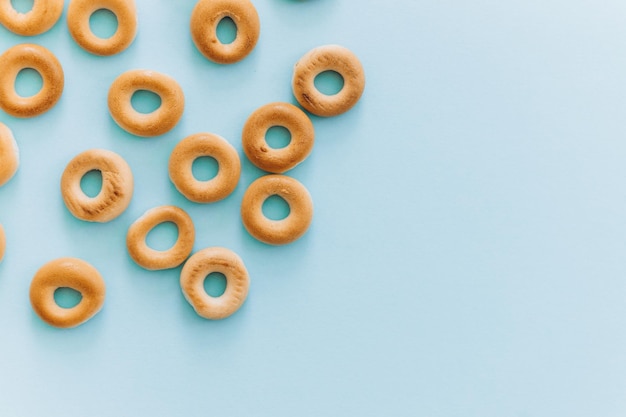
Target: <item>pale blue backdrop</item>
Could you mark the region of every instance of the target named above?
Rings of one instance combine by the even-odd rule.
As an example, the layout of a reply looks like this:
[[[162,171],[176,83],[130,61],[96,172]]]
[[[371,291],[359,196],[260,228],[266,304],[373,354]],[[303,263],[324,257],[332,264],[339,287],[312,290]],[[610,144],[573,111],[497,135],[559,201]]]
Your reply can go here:
[[[256,50],[240,64],[214,65],[199,54],[189,36],[189,17],[195,1],[137,0],[139,31],[135,42],[122,54],[105,58],[86,54],[69,36],[65,15],[47,34],[25,39],[0,27],[0,52],[23,41],[44,45],[57,55],[65,70],[66,88],[58,105],[41,117],[19,120],[0,112],[0,120],[14,130],[23,161],[16,177],[0,189],[0,221],[5,227],[9,246],[0,270],[0,416],[247,416],[618,417],[626,414],[626,4],[619,0],[409,0],[357,2],[344,0],[255,0],[263,29]],[[240,133],[250,112],[269,101],[293,101],[290,84],[293,64],[312,47],[332,43],[344,45],[360,56],[368,82],[362,100],[349,113],[331,119],[313,118],[317,136],[312,156],[290,173],[308,187],[314,199],[315,215],[311,229],[301,240],[285,247],[270,247],[251,238],[240,223],[239,206],[245,187],[262,173],[243,158],[242,179],[234,194],[222,202],[203,206],[186,201],[168,181],[167,160],[174,145],[186,135],[204,130],[224,136],[241,153]],[[199,318],[183,298],[178,283],[180,269],[148,273],[134,264],[125,250],[125,230],[145,209],[164,204],[177,204],[191,215],[198,229],[195,250],[214,245],[230,247],[242,256],[252,276],[249,297],[243,308],[227,320],[212,322]],[[136,189],[131,205],[121,217],[107,224],[84,223],[69,215],[59,193],[59,179],[66,164],[75,154],[97,146],[121,153],[134,170]],[[81,257],[100,269],[109,289],[104,309],[93,320],[71,331],[48,327],[32,311],[27,297],[31,277],[42,264],[59,256]],[[179,126],[161,137],[148,139],[127,135],[110,119],[105,102],[109,85],[123,70],[149,68],[176,77],[185,92],[187,106]],[[176,232],[163,226],[150,237],[155,245],[167,246]],[[27,73],[17,84],[27,90],[37,83]],[[105,15],[93,25],[108,28]]]

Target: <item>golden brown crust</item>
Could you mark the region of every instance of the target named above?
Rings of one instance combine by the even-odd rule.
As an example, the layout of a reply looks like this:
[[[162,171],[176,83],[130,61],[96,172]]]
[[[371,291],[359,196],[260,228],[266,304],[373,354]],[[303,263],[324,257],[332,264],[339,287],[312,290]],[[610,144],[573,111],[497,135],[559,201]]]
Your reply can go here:
[[[0,186],[1,186],[8,182],[15,174],[19,166],[19,152],[17,144],[11,131],[7,126],[0,122]]]
[[[223,199],[232,193],[238,184],[241,169],[239,157],[234,147],[223,138],[217,135],[209,133],[197,133],[187,137],[177,144],[171,154],[169,161],[169,176],[176,188],[189,200],[198,203],[209,203]],[[198,158],[204,156],[211,156],[218,162],[218,172],[215,177],[207,181],[200,181],[193,176],[192,169],[193,162]]]
[[[1,223],[0,226],[0,260],[1,262],[4,257],[6,246],[6,239],[4,229]]]
[[[172,78],[164,74],[149,70],[129,70],[116,78],[109,89],[108,98],[108,105],[111,116],[120,127],[133,135],[148,137],[164,134],[174,128],[179,121],[184,111],[184,94],[177,82]],[[139,90],[146,90],[157,94],[161,99],[161,106],[152,112],[147,114],[140,113],[132,107],[131,97]]]
[[[10,48],[0,56],[0,108],[12,116],[25,118],[39,115],[47,111],[55,105],[62,95],[64,84],[64,74],[61,65],[55,56],[47,49],[41,46],[33,44],[20,44]],[[22,97],[17,94],[14,85],[18,73],[24,68],[31,68],[37,71],[43,79],[42,89],[36,94],[30,97]]]
[[[307,230],[312,220],[313,212],[313,206],[311,197],[307,189],[299,182],[293,178],[282,175],[267,175],[254,181],[245,192],[241,207],[241,215],[244,226],[253,237],[267,244],[280,245],[291,243],[301,237]],[[288,203],[290,210],[289,216],[281,220],[272,220],[265,217],[262,211],[262,207],[265,200],[272,195],[277,195],[281,197]]]
[[[327,117],[341,114],[352,108],[359,101],[365,86],[365,78],[362,66],[357,57],[348,49],[338,45],[328,45],[315,48],[308,52],[296,63],[292,81],[293,93],[298,102],[307,110],[315,115]],[[315,77],[321,73],[328,70],[337,72],[343,77],[344,85],[341,91],[334,95],[326,95],[318,91],[314,84]]]
[[[245,301],[249,288],[249,274],[241,258],[231,250],[219,247],[212,247],[203,249],[191,256],[182,268],[180,279],[181,288],[184,296],[200,317],[216,320],[225,318],[236,312]],[[225,291],[220,297],[213,297],[207,294],[204,288],[204,281],[207,275],[214,272],[222,273],[226,277],[227,283]]]
[[[149,270],[158,270],[176,267],[186,260],[193,248],[195,237],[195,231],[192,219],[184,210],[174,206],[160,206],[147,211],[131,225],[128,231],[126,240],[128,252],[133,260],[142,267]],[[178,238],[174,245],[167,250],[163,251],[152,249],[146,244],[146,237],[151,230],[158,225],[167,222],[172,222],[178,227]]]
[[[252,3],[248,0],[199,0],[193,10],[190,25],[193,42],[201,53],[211,61],[222,64],[230,64],[242,60],[253,50],[258,40],[260,31],[260,23],[257,11]],[[217,26],[224,17],[230,17],[236,25],[237,33],[235,40],[229,44],[222,44],[217,36]]]
[[[60,258],[47,263],[41,267],[34,276],[30,286],[30,299],[33,310],[43,321],[54,327],[65,328],[75,327],[85,322],[99,312],[104,303],[106,292],[105,283],[98,271],[90,264],[80,259],[74,258]],[[66,287],[80,292],[82,299],[77,305],[71,308],[63,308],[57,305],[54,299],[54,294],[57,289]]]
[[[69,32],[78,45],[87,51],[95,55],[108,56],[116,54],[126,49],[133,41],[136,35],[137,27],[137,14],[134,0],[71,0],[68,8],[67,19]],[[105,39],[95,36],[91,30],[89,21],[92,14],[101,9],[105,9],[110,11],[117,17],[118,25],[116,32],[109,38]]]
[[[253,164],[263,170],[274,173],[283,173],[293,168],[304,160],[311,153],[314,143],[314,127],[308,116],[297,107],[288,103],[276,102],[264,105],[252,113],[245,123],[242,134],[243,150]],[[291,133],[291,141],[286,147],[278,149],[271,148],[265,139],[268,129],[274,126],[280,126],[286,128]]]
[[[24,36],[32,36],[41,34],[49,30],[59,19],[62,13],[64,5],[64,0],[34,0],[33,5],[31,10],[25,13],[21,13],[14,9],[10,0],[0,0],[0,23],[14,33]]]
[[[133,192],[133,176],[130,168],[124,159],[116,153],[101,149],[92,149],[79,154],[70,161],[64,170],[61,180],[61,190],[64,201],[69,211],[76,217],[82,220],[94,222],[107,222],[119,216],[128,206],[131,200]],[[84,194],[80,185],[81,178],[91,170],[100,170],[102,177],[102,186],[99,194],[92,198]]]

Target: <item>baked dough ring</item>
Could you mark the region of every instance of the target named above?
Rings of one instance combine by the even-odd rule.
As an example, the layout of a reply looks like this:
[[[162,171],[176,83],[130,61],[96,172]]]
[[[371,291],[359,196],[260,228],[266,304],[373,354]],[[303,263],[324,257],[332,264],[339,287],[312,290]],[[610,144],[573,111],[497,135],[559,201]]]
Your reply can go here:
[[[11,131],[7,126],[0,122],[0,186],[1,186],[8,182],[15,174],[19,166],[19,150],[17,144]]]
[[[231,250],[220,247],[213,247],[204,249],[191,256],[183,266],[180,277],[180,284],[184,296],[199,316],[214,320],[226,318],[236,312],[244,302],[247,296],[249,288],[249,274],[241,258]],[[207,294],[204,288],[204,283],[206,276],[214,272],[222,273],[226,278],[226,290],[220,297],[213,297]]]
[[[292,83],[294,96],[305,109],[318,116],[336,116],[349,110],[357,103],[363,92],[365,85],[365,78],[362,66],[357,57],[347,48],[337,45],[327,45],[314,48],[302,57],[295,65]],[[314,81],[317,75],[328,70],[337,72],[343,77],[344,86],[336,95],[325,95],[315,88]]]
[[[214,62],[222,64],[230,64],[240,61],[253,50],[258,40],[260,31],[260,23],[258,14],[253,4],[248,0],[199,0],[193,10],[190,23],[192,39],[197,48],[205,57]],[[224,17],[230,17],[236,25],[236,38],[231,44],[222,44],[217,36],[217,26]]]
[[[209,133],[197,133],[187,137],[177,144],[171,154],[169,161],[169,176],[176,188],[189,200],[198,203],[208,203],[218,201],[225,198],[233,192],[237,185],[240,177],[241,166],[238,154],[234,147],[223,138],[217,135]],[[218,163],[218,172],[215,177],[207,181],[199,181],[193,176],[192,167],[194,161],[201,156],[209,156],[215,158]]]
[[[134,135],[148,137],[164,134],[176,126],[184,111],[184,94],[177,82],[172,78],[164,74],[149,70],[130,70],[120,75],[111,85],[108,95],[108,105],[110,113],[117,124],[123,129]],[[157,94],[161,99],[161,106],[152,112],[147,114],[140,113],[132,107],[131,100],[133,94],[140,90],[146,90]]]
[[[63,173],[61,180],[61,190],[64,201],[69,211],[79,219],[94,222],[107,222],[119,216],[129,205],[133,192],[133,176],[130,168],[124,159],[116,153],[101,149],[92,149],[79,154],[70,161]],[[84,194],[80,185],[81,178],[91,170],[100,170],[102,177],[102,185],[99,194],[92,198]]]
[[[160,206],[147,211],[131,225],[128,231],[126,241],[128,251],[132,259],[143,268],[150,270],[159,270],[177,267],[189,256],[193,248],[195,237],[195,230],[191,217],[183,210],[174,206]],[[164,251],[156,250],[149,247],[146,242],[147,235],[156,226],[166,222],[172,222],[178,227],[178,239],[172,247]]]
[[[67,16],[68,28],[71,35],[78,45],[87,51],[93,54],[103,56],[108,56],[116,54],[126,49],[133,41],[136,35],[137,29],[137,17],[135,4],[134,0],[71,0],[68,9]],[[100,38],[93,34],[90,27],[90,18],[92,14],[101,9],[105,9],[110,11],[116,16],[118,23],[117,30],[111,37],[106,39]]]
[[[4,229],[1,223],[0,225],[0,260],[1,262],[3,258],[5,253],[6,245],[6,239]]]
[[[47,111],[55,105],[62,95],[64,84],[64,74],[61,65],[55,56],[47,49],[41,46],[33,44],[19,44],[10,48],[0,56],[0,105],[5,112],[13,116],[22,118],[36,116]],[[16,78],[19,72],[26,68],[31,68],[37,71],[42,78],[43,82],[41,90],[31,97],[22,97],[17,94],[14,87]]]
[[[313,206],[311,197],[307,189],[298,181],[290,177],[282,175],[267,175],[256,180],[251,184],[244,194],[241,207],[241,215],[244,226],[253,237],[265,243],[275,245],[281,245],[293,242],[302,236],[306,231],[311,223],[313,212]],[[264,201],[273,194],[281,197],[288,203],[290,210],[289,216],[281,220],[271,220],[264,216],[262,209]]]
[[[104,303],[106,291],[105,283],[99,272],[90,264],[80,259],[74,258],[60,258],[47,263],[37,271],[30,285],[30,300],[34,311],[43,321],[54,327],[65,328],[75,327],[85,322],[99,312]],[[60,307],[55,301],[54,294],[57,289],[66,287],[79,291],[83,298],[77,305],[71,308]]]
[[[34,0],[33,5],[31,10],[25,13],[21,13],[14,9],[10,0],[0,0],[0,23],[13,33],[24,36],[34,36],[45,32],[52,28],[61,16],[64,5],[64,0]]]
[[[314,127],[308,116],[297,107],[288,103],[276,102],[262,106],[251,114],[244,126],[242,136],[243,150],[252,163],[259,168],[272,173],[282,173],[293,168],[305,159],[310,153],[314,144]],[[286,147],[278,149],[271,148],[266,141],[266,133],[272,126],[280,126],[286,128],[291,133],[291,141]]]

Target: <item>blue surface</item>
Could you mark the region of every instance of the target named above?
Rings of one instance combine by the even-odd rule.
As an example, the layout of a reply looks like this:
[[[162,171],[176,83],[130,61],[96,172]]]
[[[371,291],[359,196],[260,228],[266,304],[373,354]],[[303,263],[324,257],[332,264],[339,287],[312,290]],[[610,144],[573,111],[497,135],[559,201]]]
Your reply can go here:
[[[559,0],[477,0],[371,2],[255,0],[261,20],[261,38],[254,52],[241,63],[221,67],[202,58],[193,45],[187,28],[194,1],[139,0],[139,34],[127,52],[103,59],[82,51],[69,36],[64,18],[48,33],[27,40],[0,28],[0,51],[25,40],[51,48],[65,67],[66,86],[62,99],[48,114],[21,121],[0,112],[0,120],[13,129],[22,154],[20,171],[0,192],[0,217],[8,238],[7,254],[0,266],[0,416],[201,416],[467,416],[486,417],[622,416],[626,415],[626,199],[624,180],[626,173],[626,6],[623,1]],[[367,86],[361,101],[349,113],[330,119],[313,118],[317,142],[309,159],[289,173],[309,188],[316,208],[312,227],[302,239],[285,247],[269,247],[248,236],[237,213],[245,187],[262,174],[243,158],[242,179],[234,194],[222,202],[203,206],[186,201],[168,181],[167,160],[174,145],[188,134],[207,130],[225,137],[241,152],[240,133],[248,114],[266,102],[293,101],[290,84],[293,63],[313,46],[338,43],[356,52],[366,69]],[[145,209],[175,203],[190,213],[198,230],[195,250],[220,244],[240,253],[251,274],[250,296],[240,312],[217,323],[200,319],[180,294],[179,269],[150,273],[135,265],[125,251],[125,230]],[[65,165],[77,152],[98,146],[124,155],[134,171],[136,190],[127,212],[108,224],[89,224],[73,218],[62,203],[58,184]],[[46,326],[32,311],[27,298],[30,280],[41,264],[60,256],[81,257],[100,269],[109,288],[104,309],[87,324],[66,332]],[[105,106],[108,87],[118,74],[132,68],[150,68],[176,77],[185,92],[187,106],[179,126],[162,137],[148,139],[129,136],[112,121]],[[164,227],[151,237],[156,244],[171,241],[173,230]]]

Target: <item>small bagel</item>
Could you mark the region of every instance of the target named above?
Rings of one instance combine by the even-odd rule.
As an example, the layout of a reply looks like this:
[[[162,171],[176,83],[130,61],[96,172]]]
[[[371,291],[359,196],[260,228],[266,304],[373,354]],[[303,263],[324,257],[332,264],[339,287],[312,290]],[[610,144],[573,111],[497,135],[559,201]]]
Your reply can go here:
[[[292,81],[293,93],[298,102],[308,111],[316,115],[326,117],[339,115],[351,109],[359,100],[365,87],[365,78],[362,66],[356,55],[346,48],[338,45],[328,45],[315,48],[308,52],[296,63]],[[337,72],[343,77],[344,86],[336,95],[327,95],[320,92],[315,86],[314,81],[317,75],[328,70]]]
[[[64,202],[70,212],[79,219],[94,222],[107,222],[119,216],[129,205],[133,192],[133,176],[130,168],[124,159],[116,153],[101,149],[92,149],[79,154],[70,161],[64,170],[61,180],[61,190]],[[100,171],[102,178],[102,185],[99,194],[92,198],[84,194],[80,185],[81,178],[92,169]]]
[[[0,56],[0,108],[10,115],[23,118],[37,116],[47,111],[55,105],[62,95],[64,84],[64,74],[61,65],[55,56],[47,49],[41,46],[33,44],[19,44],[10,48]],[[42,78],[43,82],[41,90],[31,97],[21,97],[15,90],[15,80],[21,69],[31,68],[37,71]]]
[[[237,62],[246,57],[254,48],[258,40],[260,31],[260,23],[258,14],[253,4],[248,0],[200,0],[193,9],[190,23],[192,39],[198,49],[205,57],[214,62],[222,64],[229,64]],[[217,36],[217,27],[221,20],[226,17],[232,19],[236,26],[236,38],[231,44],[222,44]]]
[[[184,111],[184,94],[177,82],[172,78],[164,74],[149,70],[131,70],[120,75],[111,85],[108,95],[108,105],[110,113],[115,122],[123,129],[134,135],[148,137],[164,134],[176,126]],[[140,90],[146,90],[157,94],[161,99],[161,106],[152,112],[147,114],[140,113],[132,107],[131,100],[133,94]]]
[[[87,321],[100,311],[104,303],[106,291],[105,283],[100,274],[92,265],[80,259],[74,258],[60,258],[47,263],[37,271],[30,285],[30,299],[33,310],[43,321],[54,327],[65,328],[75,327]],[[55,301],[54,296],[55,291],[60,288],[70,288],[80,293],[82,297],[81,301],[75,306],[71,308],[60,307]]]
[[[198,133],[189,136],[178,143],[172,151],[169,161],[169,176],[176,188],[189,200],[198,203],[208,203],[218,201],[230,195],[236,187],[240,177],[241,166],[238,154],[234,147],[223,138],[217,135],[209,133]],[[215,158],[218,163],[218,172],[215,177],[207,181],[198,180],[193,176],[192,169],[193,162],[198,158],[203,156],[209,156]]]
[[[307,189],[299,182],[293,178],[282,175],[267,175],[256,180],[251,184],[244,194],[241,206],[241,215],[244,226],[253,237],[267,244],[280,245],[291,243],[301,237],[307,230],[311,222],[313,213],[313,206],[311,197]],[[290,212],[288,216],[281,220],[271,220],[264,216],[262,209],[264,201],[272,195],[277,195],[283,198],[289,206]]]
[[[183,210],[174,206],[160,206],[147,211],[131,225],[128,231],[126,241],[128,251],[132,259],[143,268],[150,270],[157,270],[173,268],[185,261],[192,251],[195,238],[195,230],[191,217]],[[170,249],[163,251],[151,249],[146,242],[146,238],[149,232],[156,226],[166,222],[172,222],[178,227],[178,239]]]
[[[310,153],[314,144],[314,127],[308,116],[297,107],[288,103],[275,102],[265,105],[253,112],[247,120],[244,126],[242,136],[243,150],[252,163],[259,168],[272,173],[282,173],[293,168],[304,160]],[[291,141],[286,147],[278,149],[270,148],[265,138],[268,129],[274,126],[280,126],[286,128],[291,133]]]
[[[64,4],[63,0],[33,0],[32,9],[25,13],[21,13],[14,9],[10,0],[0,0],[0,23],[13,33],[23,36],[32,36],[41,34],[52,28],[59,19],[63,10]]]
[[[6,239],[4,229],[1,223],[0,225],[0,260],[1,262],[3,258],[5,253],[6,245]]]
[[[249,288],[249,274],[241,258],[231,250],[219,247],[212,247],[203,249],[191,256],[183,266],[180,277],[180,284],[184,296],[200,317],[216,320],[225,318],[236,312],[244,302],[247,296]],[[207,294],[204,288],[204,281],[209,274],[215,272],[222,273],[226,278],[226,290],[220,297],[213,297]]]
[[[1,186],[8,182],[15,174],[19,166],[19,150],[17,144],[11,131],[7,126],[0,122],[0,186]]]
[[[103,56],[108,56],[116,54],[126,49],[133,41],[136,35],[137,29],[137,14],[134,0],[71,0],[68,7],[67,18],[69,32],[78,45],[87,51],[93,54]],[[100,38],[93,34],[90,27],[90,18],[93,13],[101,9],[105,9],[111,12],[116,16],[118,24],[116,32],[111,37],[106,39]]]

